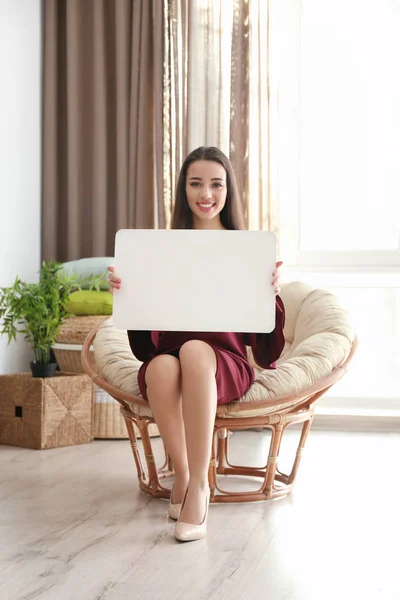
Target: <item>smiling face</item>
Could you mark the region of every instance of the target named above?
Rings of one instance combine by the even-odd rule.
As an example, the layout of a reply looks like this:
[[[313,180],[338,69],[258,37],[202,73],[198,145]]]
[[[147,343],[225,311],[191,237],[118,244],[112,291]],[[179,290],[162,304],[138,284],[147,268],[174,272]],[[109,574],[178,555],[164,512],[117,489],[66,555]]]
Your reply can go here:
[[[198,160],[190,164],[187,171],[186,184],[185,188],[188,205],[193,215],[193,228],[198,229],[224,229],[220,219],[220,214],[226,203],[227,191],[226,172],[224,168],[220,163],[209,160]]]

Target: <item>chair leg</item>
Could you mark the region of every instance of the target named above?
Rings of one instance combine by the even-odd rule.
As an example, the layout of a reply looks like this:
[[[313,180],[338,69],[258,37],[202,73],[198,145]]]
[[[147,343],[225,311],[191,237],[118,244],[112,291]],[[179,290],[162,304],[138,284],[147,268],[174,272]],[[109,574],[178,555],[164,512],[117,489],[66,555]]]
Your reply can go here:
[[[301,435],[294,462],[291,471],[288,475],[283,473],[277,469],[277,472],[279,476],[279,481],[280,481],[290,486],[294,482],[299,466],[303,452],[307,438],[312,425],[313,415],[311,415],[310,419],[304,422]]]
[[[212,438],[211,447],[211,455],[208,472],[208,477],[210,492],[210,502],[214,502],[215,493],[216,487],[217,482],[216,475],[217,455],[215,447],[215,431]]]
[[[166,456],[165,462],[160,472],[157,469],[149,432],[149,425],[151,422],[136,415],[131,417],[128,411],[122,408],[121,412],[124,418],[126,424],[137,469],[140,489],[144,492],[154,497],[169,499],[171,491],[160,484],[160,479],[170,478],[174,474],[170,458]],[[144,470],[138,447],[137,439],[134,431],[133,422],[137,425],[140,433],[141,441],[146,461],[148,473],[147,478]]]
[[[265,500],[286,496],[290,492],[298,470],[301,457],[312,422],[313,412],[309,410],[296,415],[285,415],[274,423],[265,421],[260,424],[262,428],[270,428],[272,432],[267,463],[264,467],[257,468],[230,464],[228,456],[228,429],[250,428],[247,423],[240,424],[236,421],[230,424],[215,425],[211,451],[211,458],[208,473],[211,502],[241,502]],[[161,485],[160,480],[174,476],[173,468],[170,458],[166,455],[163,467],[157,471],[155,459],[149,434],[149,419],[136,416],[132,417],[122,408],[122,413],[126,423],[139,480],[140,489],[146,493],[155,497],[170,498],[170,489]],[[294,462],[290,474],[285,474],[278,470],[278,460],[283,434],[289,424],[303,422],[301,435]],[[256,490],[248,492],[231,492],[218,487],[217,474],[251,477],[260,477],[262,481],[261,487]],[[146,475],[138,448],[138,444],[134,429],[133,422],[139,428],[149,476]]]
[[[265,483],[264,490],[266,495],[266,499],[270,499],[275,495],[274,492],[275,477],[280,447],[284,429],[283,424],[279,423],[272,426],[272,433],[265,478]]]
[[[157,470],[149,434],[148,429],[148,425],[146,421],[142,419],[138,419],[137,424],[140,431],[143,448],[147,465],[149,477],[149,486],[151,490],[152,495],[157,496],[160,489],[160,484]]]
[[[173,464],[172,466],[172,461],[169,455],[168,455],[167,459],[167,463],[169,471],[172,473],[174,473]]]
[[[134,429],[133,422],[131,419],[124,416],[124,418],[128,433],[136,467],[140,486],[146,485],[146,477],[138,447],[138,443]]]
[[[216,459],[217,471],[218,474],[225,474],[225,468],[228,466],[227,459],[228,434],[227,429],[218,429],[217,434],[217,455]]]
[[[168,455],[164,444],[163,445],[165,457],[163,465],[158,469],[158,474],[159,480],[166,478],[169,478],[175,475],[175,474],[170,456]]]

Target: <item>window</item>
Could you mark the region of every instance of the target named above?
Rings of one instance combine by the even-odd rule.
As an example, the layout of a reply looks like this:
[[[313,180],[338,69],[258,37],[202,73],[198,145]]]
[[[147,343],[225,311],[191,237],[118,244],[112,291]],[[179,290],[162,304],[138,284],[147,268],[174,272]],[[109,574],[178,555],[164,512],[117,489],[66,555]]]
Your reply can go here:
[[[366,266],[399,267],[400,263],[400,78],[398,66],[400,51],[400,3],[389,0],[301,0],[301,7],[298,69],[299,73],[297,96],[299,136],[298,189],[283,197],[282,237],[286,238],[286,251],[293,265],[336,266]]]
[[[281,104],[279,129],[281,133],[279,194],[281,255],[288,267],[284,277],[290,280],[298,279],[330,290],[338,296],[349,312],[360,342],[352,367],[344,380],[335,386],[318,405],[336,409],[398,410],[400,383],[399,371],[400,357],[398,349],[400,310],[400,73],[398,66],[400,51],[400,3],[392,0],[300,0],[291,8],[298,27],[293,27],[280,74]]]

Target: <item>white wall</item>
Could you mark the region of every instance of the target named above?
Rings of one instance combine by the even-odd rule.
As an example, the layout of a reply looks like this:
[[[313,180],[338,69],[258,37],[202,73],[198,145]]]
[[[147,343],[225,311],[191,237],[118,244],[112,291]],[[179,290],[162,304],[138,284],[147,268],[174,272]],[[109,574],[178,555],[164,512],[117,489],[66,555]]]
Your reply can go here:
[[[0,287],[11,285],[17,274],[24,280],[35,281],[40,267],[41,141],[41,0],[0,0]],[[8,346],[6,336],[0,336],[0,374],[20,372],[29,370],[29,362],[34,356],[22,338]]]

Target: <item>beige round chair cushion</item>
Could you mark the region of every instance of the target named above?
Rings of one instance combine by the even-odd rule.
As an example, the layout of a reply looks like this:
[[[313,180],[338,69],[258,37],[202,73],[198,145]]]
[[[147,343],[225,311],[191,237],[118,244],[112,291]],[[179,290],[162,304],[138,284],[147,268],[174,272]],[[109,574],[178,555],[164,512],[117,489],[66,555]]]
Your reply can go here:
[[[241,408],[239,413],[237,402],[231,404],[232,410],[225,414],[226,417],[240,417],[266,415],[276,411],[288,405],[266,407],[257,409],[243,410],[243,404],[259,400],[262,401],[303,391],[319,380],[328,375],[345,360],[350,351],[354,337],[354,332],[347,312],[332,293],[300,282],[282,283],[281,297],[285,306],[286,315],[285,330],[285,347],[275,370],[262,370],[255,364],[250,347],[247,354],[256,374],[256,380],[245,395],[239,401]],[[110,318],[102,322],[94,342],[94,350],[98,373],[111,384],[123,391],[140,397],[137,376],[141,363],[132,354],[126,332],[115,329]],[[133,403],[132,408],[137,414],[144,416],[152,416],[151,409]]]

